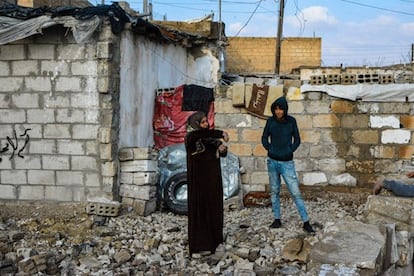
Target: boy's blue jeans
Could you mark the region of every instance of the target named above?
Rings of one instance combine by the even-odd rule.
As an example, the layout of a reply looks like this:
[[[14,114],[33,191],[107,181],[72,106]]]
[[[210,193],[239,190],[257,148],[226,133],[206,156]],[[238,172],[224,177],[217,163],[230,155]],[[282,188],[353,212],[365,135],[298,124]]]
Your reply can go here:
[[[393,192],[396,196],[409,197],[413,197],[414,195],[414,185],[411,185],[403,183],[399,181],[391,180],[384,180],[383,183],[384,188],[385,188]]]
[[[295,203],[300,216],[303,222],[308,221],[308,215],[299,187],[299,183],[296,172],[295,167],[294,161],[278,161],[267,157],[267,163],[271,193],[271,199],[273,212],[276,219],[281,219],[280,200],[281,175]]]

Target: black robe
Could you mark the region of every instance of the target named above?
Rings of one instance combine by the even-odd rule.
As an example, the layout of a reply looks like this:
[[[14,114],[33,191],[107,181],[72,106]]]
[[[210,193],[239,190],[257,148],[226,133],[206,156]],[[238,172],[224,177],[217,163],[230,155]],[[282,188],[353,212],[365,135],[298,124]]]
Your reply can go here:
[[[220,159],[217,155],[217,149],[218,145],[207,138],[222,138],[224,133],[220,130],[216,130],[202,129],[193,131],[187,134],[185,141],[187,156],[188,197],[188,230],[189,252],[191,254],[203,251],[210,251],[214,253],[218,245],[223,242],[223,194],[222,177],[220,163]]]

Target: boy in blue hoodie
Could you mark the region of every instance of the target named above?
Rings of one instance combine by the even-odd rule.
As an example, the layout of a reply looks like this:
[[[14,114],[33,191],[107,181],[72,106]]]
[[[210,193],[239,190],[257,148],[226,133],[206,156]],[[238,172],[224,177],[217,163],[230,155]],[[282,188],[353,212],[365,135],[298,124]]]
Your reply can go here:
[[[281,222],[280,197],[281,179],[281,175],[290,193],[293,198],[300,216],[303,222],[303,229],[310,234],[314,234],[315,232],[309,222],[308,215],[301,193],[293,159],[293,153],[299,146],[301,141],[296,121],[296,119],[288,114],[288,104],[285,97],[280,97],[273,102],[271,106],[272,117],[268,118],[262,135],[262,143],[264,147],[268,152],[267,163],[271,193],[271,197],[272,207],[275,219],[270,228],[281,228]]]

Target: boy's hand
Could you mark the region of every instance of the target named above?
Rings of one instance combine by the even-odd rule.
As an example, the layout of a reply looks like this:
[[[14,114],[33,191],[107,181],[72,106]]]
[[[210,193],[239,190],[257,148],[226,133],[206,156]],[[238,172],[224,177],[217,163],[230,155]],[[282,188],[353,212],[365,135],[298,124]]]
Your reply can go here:
[[[414,177],[414,171],[410,172],[409,171],[406,175],[407,177],[412,178]]]

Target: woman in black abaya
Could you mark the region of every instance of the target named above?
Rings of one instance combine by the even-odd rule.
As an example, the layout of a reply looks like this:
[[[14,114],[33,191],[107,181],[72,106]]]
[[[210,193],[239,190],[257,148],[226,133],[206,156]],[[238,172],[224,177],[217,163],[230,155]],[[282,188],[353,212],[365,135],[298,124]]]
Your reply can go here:
[[[187,128],[188,132],[185,138],[185,144],[187,155],[188,198],[188,230],[189,250],[190,256],[194,253],[200,253],[208,251],[213,254],[219,244],[223,242],[223,196],[222,177],[220,163],[220,156],[224,156],[227,152],[227,147],[221,140],[228,143],[229,137],[225,131],[209,129],[209,124],[206,115],[202,112],[196,112],[189,117],[187,123]]]

